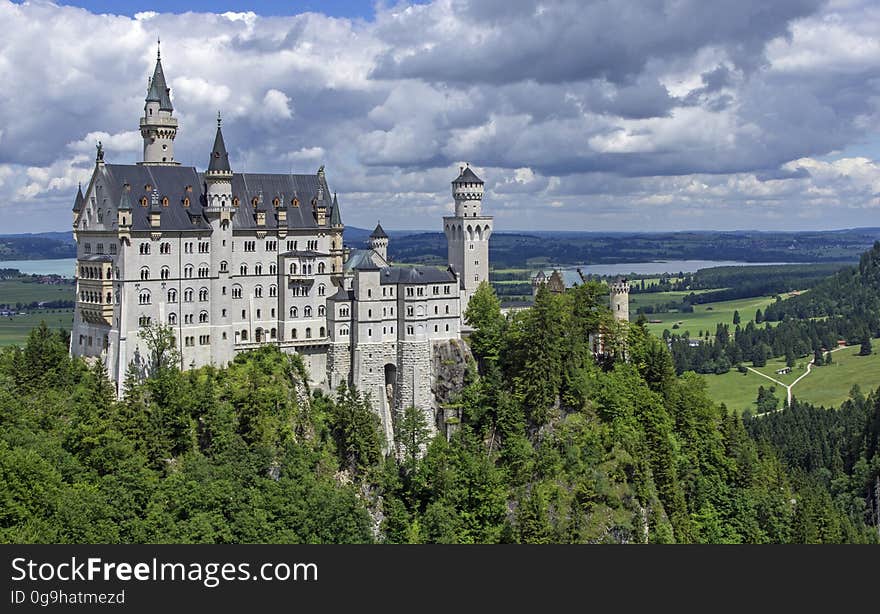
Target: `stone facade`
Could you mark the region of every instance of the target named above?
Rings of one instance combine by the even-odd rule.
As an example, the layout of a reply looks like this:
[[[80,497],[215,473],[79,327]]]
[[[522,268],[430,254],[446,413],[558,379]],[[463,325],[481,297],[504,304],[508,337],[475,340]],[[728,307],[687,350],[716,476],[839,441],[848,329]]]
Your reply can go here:
[[[140,122],[145,158],[135,165],[106,164],[100,145],[90,181],[84,193],[78,193],[74,207],[74,236],[77,242],[77,301],[70,350],[72,355],[103,359],[119,395],[128,365],[142,363],[149,351],[138,333],[146,326],[161,322],[173,331],[181,357],[180,368],[228,364],[238,353],[269,344],[303,357],[313,385],[329,393],[343,383],[370,394],[390,446],[395,413],[413,404],[426,413],[431,428],[436,428],[438,403],[432,392],[436,375],[434,348],[460,340],[465,306],[479,282],[488,278],[488,244],[493,219],[481,213],[483,183],[468,166],[451,184],[456,216],[444,218],[450,256],[448,268],[394,267],[387,262],[388,235],[378,225],[366,250],[351,250],[343,247],[341,209],[336,194],[331,195],[323,166],[316,173],[301,175],[236,173],[230,164],[219,117],[206,171],[179,165],[172,154],[177,125],[159,58]]]

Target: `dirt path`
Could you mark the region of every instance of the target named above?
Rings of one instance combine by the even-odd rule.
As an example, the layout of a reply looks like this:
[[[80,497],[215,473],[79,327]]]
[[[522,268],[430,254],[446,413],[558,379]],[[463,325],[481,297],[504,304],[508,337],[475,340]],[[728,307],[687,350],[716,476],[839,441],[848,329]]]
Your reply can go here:
[[[783,408],[774,411],[780,411],[786,407],[790,407],[792,402],[792,388],[810,373],[813,365],[813,358],[807,364],[806,372],[800,376],[790,384],[788,385],[757,370],[751,367],[745,367],[750,371],[779,385],[786,389],[787,393],[787,400]],[[843,346],[829,351],[830,354],[853,346]],[[774,412],[765,412],[763,415]]]

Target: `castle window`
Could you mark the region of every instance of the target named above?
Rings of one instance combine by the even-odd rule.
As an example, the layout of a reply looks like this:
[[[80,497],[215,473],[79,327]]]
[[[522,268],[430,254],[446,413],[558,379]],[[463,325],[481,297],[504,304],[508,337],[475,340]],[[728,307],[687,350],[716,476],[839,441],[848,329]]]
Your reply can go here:
[[[198,274],[200,278],[207,278],[209,275],[209,267],[205,264],[199,266]]]
[[[318,316],[321,317],[325,317],[326,313],[325,306],[321,304],[318,308]]]
[[[243,309],[241,312],[241,319],[246,319],[246,310]]]
[[[294,276],[297,272],[297,264],[292,262],[289,267],[289,273]]]
[[[106,303],[108,304],[112,304],[112,294],[111,292],[107,292],[106,297]]]
[[[242,287],[239,285],[234,285],[232,288],[232,298],[235,299],[241,299],[242,297]]]
[[[169,313],[167,318],[169,326],[170,325],[175,325],[177,322],[177,317],[176,313],[171,312],[173,313]]]
[[[171,243],[169,242],[164,242],[160,244],[160,254],[170,254],[171,252]]]
[[[261,309],[256,309],[256,317],[257,319],[261,318]]]
[[[138,320],[138,323],[140,327],[145,327],[149,326],[151,322],[151,318],[149,316],[145,316],[141,315]]]
[[[184,324],[192,324],[193,322],[193,315],[191,314],[185,314],[184,317]]]
[[[371,318],[372,316],[372,311],[370,308],[368,311],[368,318]]]
[[[109,246],[109,253],[115,255],[117,252],[117,247],[115,243],[111,243]]]
[[[444,285],[444,294],[449,294],[450,292],[450,288],[447,284],[445,287]]]
[[[240,203],[239,198],[237,197],[233,197],[232,203],[234,207],[239,207]]]
[[[247,264],[242,264],[240,267],[240,275],[244,276],[247,275],[248,269]]]
[[[269,296],[272,297],[276,297],[277,295],[277,286],[273,284],[269,286]]]
[[[269,274],[272,275],[276,275],[277,273],[277,266],[274,262],[269,264]]]
[[[90,254],[91,252],[91,244],[89,243],[85,243],[84,246],[84,251],[86,254]]]
[[[142,255],[149,255],[151,250],[151,247],[149,243],[141,243],[139,247],[139,253]]]
[[[411,287],[407,287],[406,290],[406,296],[410,297],[414,295],[414,288]]]
[[[318,296],[324,296],[326,291],[325,285],[321,283],[318,287]]]
[[[199,315],[199,322],[202,323],[207,323],[208,321],[208,312],[206,311],[201,311]]]
[[[167,295],[167,302],[173,304],[177,303],[177,290],[175,289],[169,289]]]
[[[201,288],[199,291],[199,300],[200,302],[204,302],[208,301],[208,289],[206,288]]]
[[[184,277],[187,278],[192,278],[193,274],[193,266],[189,264],[187,264],[184,269]]]
[[[307,338],[311,338],[311,328],[309,327],[308,326],[305,330],[305,337]]]
[[[409,325],[408,327],[407,325],[407,334],[410,335],[414,334],[414,331],[413,326]]]
[[[340,336],[348,336],[349,334],[349,329],[346,327],[342,327],[339,332]]]
[[[167,266],[163,266],[160,271],[160,279],[165,280],[169,278],[170,274],[170,270]]]
[[[324,274],[325,272],[325,264],[322,262],[318,264],[318,273],[320,274]]]
[[[434,333],[439,332],[439,328],[438,325],[435,324],[434,327]]]
[[[255,266],[255,275],[262,275],[262,265],[261,263],[257,263]]]
[[[147,199],[145,196],[140,199],[140,203],[142,207],[147,207],[147,203],[148,203]]]
[[[305,306],[304,309],[304,317],[311,317],[312,315],[312,310],[311,306]]]
[[[419,296],[423,296],[424,294],[424,290],[426,290],[422,287],[418,287],[417,290],[417,295]]]
[[[294,198],[291,203],[293,207],[298,208],[300,203],[298,199],[299,198]]]
[[[367,293],[368,298],[370,298],[372,293],[370,288],[369,290],[368,288]]]
[[[407,306],[407,316],[410,317],[414,315],[414,310],[413,306],[409,305],[411,306]]]
[[[140,279],[143,280],[148,280],[149,278],[149,268],[147,267],[142,267],[140,271]]]
[[[446,305],[445,308],[445,313],[448,314],[449,312],[449,305]]]
[[[200,241],[198,245],[198,249],[199,253],[209,253],[210,246],[210,242]]]
[[[261,298],[263,293],[262,288],[263,287],[259,285],[255,287],[254,292],[254,296],[257,298]]]
[[[225,273],[227,272],[228,268],[228,263],[225,261],[221,261],[219,267],[220,272]]]
[[[320,333],[319,335],[321,338],[325,337],[326,331],[325,332],[325,327],[321,326],[323,327],[320,327]]]
[[[183,202],[183,206],[187,208],[190,206],[190,201],[189,197],[184,197]]]
[[[221,310],[221,317],[225,318],[227,315],[227,311],[225,308]]]
[[[433,286],[433,294],[435,295],[439,295],[439,287],[437,286]]]
[[[292,306],[289,310],[289,317],[292,318],[296,318],[298,315],[298,311],[296,306]]]
[[[255,252],[256,241],[245,241],[244,244],[244,251],[247,252]]]
[[[146,305],[151,303],[151,293],[147,290],[142,290],[139,294],[139,304]]]
[[[435,305],[434,308],[434,313],[437,314],[438,314],[439,310],[438,306]]]
[[[449,324],[446,324],[445,327],[446,332],[450,331],[449,330]]]
[[[200,345],[206,345],[210,344],[210,335],[202,335],[199,337],[199,341]]]
[[[292,339],[296,339],[297,337],[297,330],[296,328],[292,328],[291,331],[291,337]]]
[[[241,333],[240,337],[242,341],[247,341],[248,337],[247,330],[245,329],[244,328],[241,332]]]
[[[169,204],[169,200],[167,197],[163,197],[161,201],[161,203],[163,207],[167,207]]]
[[[270,338],[272,339],[276,339],[277,335],[277,329],[275,328],[271,328],[270,331]]]
[[[193,300],[193,289],[191,288],[186,288],[184,291],[184,302],[192,302]]]

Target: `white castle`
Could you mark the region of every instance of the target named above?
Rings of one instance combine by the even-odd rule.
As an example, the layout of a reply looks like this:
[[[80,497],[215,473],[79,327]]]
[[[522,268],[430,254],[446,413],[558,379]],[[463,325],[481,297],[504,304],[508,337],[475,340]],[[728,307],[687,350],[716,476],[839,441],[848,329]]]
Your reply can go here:
[[[106,164],[100,142],[95,167],[85,192],[78,190],[74,208],[74,236],[77,243],[77,299],[70,351],[75,356],[102,358],[119,394],[129,365],[141,362],[149,354],[139,329],[159,321],[173,329],[183,369],[209,365],[225,366],[238,354],[270,343],[303,357],[314,385],[328,392],[344,382],[370,394],[390,442],[392,412],[413,404],[428,414],[432,425],[437,407],[431,391],[434,347],[461,338],[464,310],[479,283],[488,279],[488,243],[493,227],[493,218],[482,214],[483,181],[467,166],[451,184],[456,214],[444,218],[449,265],[446,269],[390,266],[387,255],[389,237],[378,224],[366,250],[343,247],[343,222],[338,196],[329,189],[323,166],[314,174],[235,173],[231,168],[218,114],[215,139],[206,172],[179,165],[174,156],[174,141],[178,127],[159,55],[139,122],[144,145],[142,162],[132,165]]]

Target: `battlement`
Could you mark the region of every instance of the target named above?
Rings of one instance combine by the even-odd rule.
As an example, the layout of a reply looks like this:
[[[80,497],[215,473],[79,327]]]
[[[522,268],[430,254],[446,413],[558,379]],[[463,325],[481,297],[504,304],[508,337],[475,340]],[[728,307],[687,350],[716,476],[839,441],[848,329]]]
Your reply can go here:
[[[630,289],[630,285],[628,280],[622,280],[609,284],[610,290],[612,294],[628,294]]]

